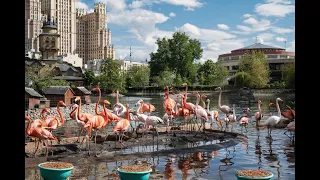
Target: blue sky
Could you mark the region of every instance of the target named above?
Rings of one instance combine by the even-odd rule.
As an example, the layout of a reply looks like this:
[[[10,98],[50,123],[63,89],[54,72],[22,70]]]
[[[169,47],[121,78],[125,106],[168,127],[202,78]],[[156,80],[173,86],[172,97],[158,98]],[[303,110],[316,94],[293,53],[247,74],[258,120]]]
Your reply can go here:
[[[149,53],[157,51],[156,39],[164,37],[171,38],[173,33],[177,31],[184,32],[190,37],[200,40],[203,50],[202,63],[209,58],[215,62],[220,54],[228,53],[232,50],[247,46],[257,42],[277,47],[286,48],[288,51],[295,52],[295,1],[289,0],[77,0],[77,7],[86,9],[88,13],[93,12],[94,2],[102,2],[107,4],[107,27],[112,31],[112,42],[116,49],[116,59],[129,59],[129,48],[131,45],[132,53],[132,57],[134,61],[143,61],[150,59]]]

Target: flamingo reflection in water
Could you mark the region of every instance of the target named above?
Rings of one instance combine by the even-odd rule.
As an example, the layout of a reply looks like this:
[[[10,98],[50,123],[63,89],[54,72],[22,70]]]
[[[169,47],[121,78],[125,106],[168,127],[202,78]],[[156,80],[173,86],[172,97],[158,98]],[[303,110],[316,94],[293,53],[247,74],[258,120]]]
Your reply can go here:
[[[225,158],[224,158],[219,161],[223,164],[219,165],[218,171],[219,169],[219,175],[221,179],[223,179],[222,176],[221,172],[224,171],[228,171],[234,163],[235,162],[233,162],[230,160],[234,158],[234,155],[233,157],[229,157],[230,153],[230,149],[229,151],[227,147],[225,150],[226,150],[226,154]],[[234,145],[234,151],[232,152],[235,152],[235,147]]]
[[[164,177],[167,180],[175,180],[174,176],[176,169],[174,166],[174,162],[173,158],[169,157],[167,160],[167,162],[165,166]]]

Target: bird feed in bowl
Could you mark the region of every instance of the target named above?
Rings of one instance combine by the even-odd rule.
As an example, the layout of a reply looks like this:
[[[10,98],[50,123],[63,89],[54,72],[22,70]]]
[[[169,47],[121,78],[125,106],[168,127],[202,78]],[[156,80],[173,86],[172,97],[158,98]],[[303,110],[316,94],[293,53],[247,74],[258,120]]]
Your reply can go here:
[[[150,170],[150,166],[141,164],[137,165],[124,165],[118,168],[122,171],[127,172],[141,172],[148,171]]]
[[[61,169],[70,168],[74,166],[70,163],[64,162],[47,162],[49,163],[41,164],[41,167],[48,168],[57,169]]]
[[[259,178],[268,177],[272,175],[272,173],[264,170],[239,170],[235,173],[239,176],[241,176],[251,178]]]

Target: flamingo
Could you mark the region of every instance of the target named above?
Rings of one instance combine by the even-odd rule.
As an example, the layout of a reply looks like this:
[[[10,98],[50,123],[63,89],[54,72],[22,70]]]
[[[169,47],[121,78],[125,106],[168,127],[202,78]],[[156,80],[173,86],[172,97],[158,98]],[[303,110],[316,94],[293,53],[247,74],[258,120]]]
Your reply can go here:
[[[281,112],[281,115],[290,120],[291,121],[293,121],[295,118],[295,110],[294,110],[288,105],[285,106],[289,109],[287,111]],[[274,103],[271,102],[269,105],[270,106],[274,106]]]
[[[145,126],[147,129],[151,129],[148,127],[152,126],[153,130],[154,128],[158,136],[159,134],[157,130],[157,124],[164,124],[164,123],[163,119],[157,116],[148,116],[145,122]]]
[[[221,97],[222,91],[221,87],[218,87],[214,90],[220,90],[218,101],[218,106],[221,111],[225,114],[225,118],[227,121],[227,115],[230,113],[232,113],[232,111],[230,107],[226,105],[221,105]]]
[[[196,117],[200,119],[201,121],[202,119],[203,131],[204,133],[205,131],[204,132],[205,129],[205,122],[208,121],[208,115],[205,109],[198,105],[199,103],[200,96],[198,92],[195,92],[196,98],[195,112]]]
[[[146,112],[148,112],[150,116],[150,113],[156,110],[156,108],[151,104],[145,104],[143,100],[141,98],[137,103],[139,104],[141,108],[140,107],[140,112],[138,113],[143,114]]]
[[[223,129],[223,125],[222,120],[220,120],[218,116],[219,116],[218,111],[214,110],[213,111],[213,116],[216,121],[217,124],[220,125],[220,129],[222,130]]]
[[[184,102],[184,108],[188,109],[190,113],[190,114],[194,114],[195,105],[193,103],[187,102],[186,103],[187,98],[188,84],[186,83],[182,83],[184,84],[182,85],[186,87],[185,91]]]
[[[267,126],[268,130],[269,137],[272,138],[271,135],[272,127],[273,127],[277,124],[279,123],[281,117],[281,113],[280,108],[278,102],[279,101],[284,101],[280,98],[277,98],[276,101],[276,106],[278,113],[279,114],[271,116],[265,121],[264,125]]]
[[[174,112],[174,108],[176,104],[176,102],[172,99],[169,97],[169,88],[170,87],[166,86],[165,85],[164,90],[166,90],[165,95],[165,99],[163,103],[163,107],[166,113],[166,114],[171,115],[177,112]],[[171,124],[172,123],[172,119],[170,119]],[[166,131],[168,132],[167,129]],[[167,127],[168,129],[168,126]]]
[[[106,115],[106,113],[111,122],[118,121],[121,119],[116,115],[110,112],[106,111],[99,112],[98,110],[98,106],[100,101],[101,95],[101,91],[99,87],[95,87],[97,88],[92,89],[92,91],[97,91],[99,94],[95,107],[95,111],[96,115],[100,115],[105,117]],[[111,103],[107,104],[110,105],[110,104]]]
[[[98,130],[100,130],[106,124],[105,121],[105,117],[101,115],[95,115],[87,121],[83,128],[88,128],[87,134],[85,138],[87,139],[88,147],[88,154],[90,157],[90,143],[89,139],[91,135],[91,130],[94,129],[95,131],[95,157],[98,157],[96,150],[96,139]],[[78,113],[78,118],[80,117]],[[80,106],[79,104],[79,106],[78,109]]]
[[[263,116],[261,112],[261,108],[262,102],[261,100],[258,100],[258,112],[255,113],[256,126],[258,127],[259,123]]]
[[[233,127],[234,122],[236,122],[235,108],[235,104],[233,104],[232,112],[234,112],[226,118],[228,118],[228,123],[231,123],[231,133],[233,129]]]
[[[126,113],[127,117],[126,119],[122,119],[119,121],[118,121],[116,125],[112,131],[113,132],[120,132],[121,135],[119,135],[119,142],[124,146],[123,142],[124,132],[127,131],[130,126],[129,115],[129,104],[126,104],[126,108],[127,112]]]
[[[246,108],[244,111],[246,114],[246,116],[239,117],[241,118],[239,120],[240,126],[244,127],[242,126],[244,126],[246,130],[247,133],[247,126],[249,122],[249,117],[250,119],[249,114],[250,108]],[[241,129],[242,131],[242,128]]]
[[[119,102],[119,92],[117,89],[116,94],[116,104],[114,105],[113,112],[119,117],[126,118],[126,111],[127,111],[125,106]]]
[[[292,138],[292,141],[294,141],[295,129],[295,122],[293,121],[294,122],[290,122],[284,129],[288,131],[284,132],[284,134],[288,136],[291,140]],[[291,137],[286,134],[287,132],[291,132],[289,133],[293,134]]]
[[[81,101],[81,97],[80,96],[76,96],[75,100],[73,100],[77,103],[79,100],[78,113],[78,118],[80,121],[84,121],[85,123],[93,117],[94,115],[90,113],[81,113],[81,103],[82,105]]]
[[[48,117],[42,116],[44,117],[44,121],[43,123],[48,127],[44,127],[50,131],[54,130],[58,127],[60,127],[65,124],[64,119],[64,118],[61,112],[60,107],[60,106],[64,106],[65,108],[66,104],[62,101],[58,101],[57,106],[57,110],[60,117],[60,122],[59,119],[55,116],[46,116]]]
[[[37,138],[41,141],[44,140],[54,140],[58,142],[59,142],[57,138],[48,130],[41,127],[41,125],[40,123],[38,127],[32,128],[30,126],[30,118],[29,116],[25,116],[25,120],[29,121],[26,129],[26,133],[28,136]],[[48,160],[48,143],[45,141],[44,142],[46,146],[46,160]],[[36,154],[37,148],[34,154]]]
[[[203,99],[204,97],[207,98],[207,95],[206,94],[202,94],[200,97],[200,99],[202,103],[202,108],[207,109],[206,106],[206,105]]]

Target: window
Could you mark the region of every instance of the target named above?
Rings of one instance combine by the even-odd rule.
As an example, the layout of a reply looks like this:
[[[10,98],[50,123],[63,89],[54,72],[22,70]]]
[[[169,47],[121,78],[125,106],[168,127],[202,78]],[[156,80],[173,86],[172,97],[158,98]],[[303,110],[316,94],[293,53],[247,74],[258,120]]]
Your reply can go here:
[[[276,59],[277,57],[277,55],[267,55],[267,58],[271,58]]]

